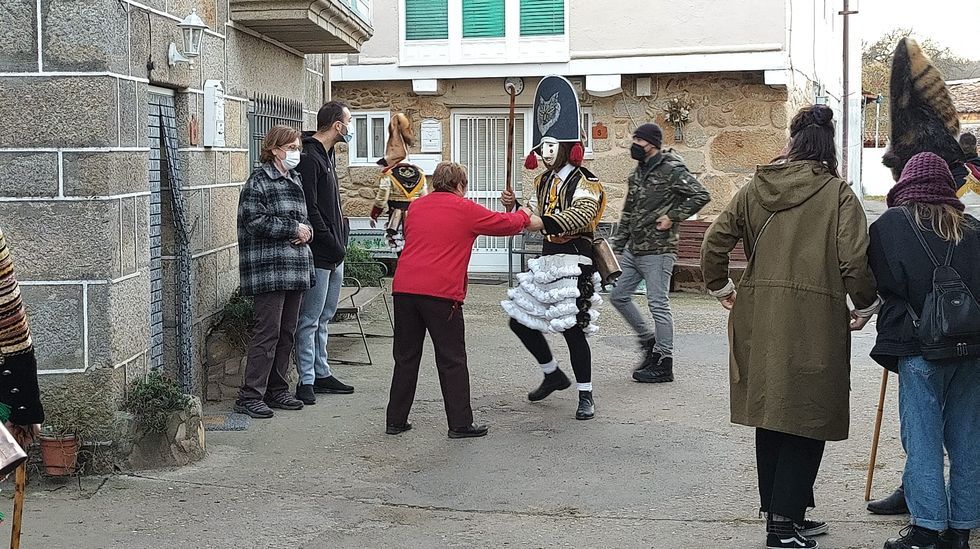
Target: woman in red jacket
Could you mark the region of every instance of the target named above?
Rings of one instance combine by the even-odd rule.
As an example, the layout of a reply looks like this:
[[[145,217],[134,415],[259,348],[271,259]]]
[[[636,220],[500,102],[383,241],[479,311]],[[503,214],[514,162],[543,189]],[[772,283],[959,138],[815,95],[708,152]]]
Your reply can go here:
[[[404,228],[406,245],[400,257],[393,281],[394,325],[393,357],[395,362],[386,420],[386,433],[396,435],[413,428],[408,418],[414,399],[425,334],[427,330],[433,343],[437,368],[445,404],[450,438],[480,437],[487,433],[489,427],[473,423],[465,345],[465,334],[462,308],[467,286],[467,269],[475,239],[480,235],[505,236],[518,234],[524,229],[538,230],[542,228],[541,219],[524,208],[513,213],[493,212],[465,198],[468,183],[465,168],[455,163],[443,162],[436,167],[431,180],[433,192],[413,202],[410,215],[406,217]]]

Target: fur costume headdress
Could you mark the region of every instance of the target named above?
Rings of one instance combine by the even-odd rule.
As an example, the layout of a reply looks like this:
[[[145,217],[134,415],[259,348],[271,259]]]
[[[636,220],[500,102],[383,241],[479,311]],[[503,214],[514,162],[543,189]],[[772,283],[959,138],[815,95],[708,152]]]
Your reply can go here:
[[[414,136],[411,126],[411,122],[405,114],[400,112],[394,114],[391,118],[388,130],[388,138],[385,150],[385,156],[377,161],[378,165],[386,167],[392,167],[405,160],[409,155],[408,147],[414,145]]]
[[[903,38],[898,44],[893,57],[890,85],[891,140],[882,161],[884,165],[890,168],[894,179],[898,181],[907,162],[915,155],[922,152],[933,152],[951,165],[963,159],[963,154],[957,140],[959,133],[959,118],[942,76],[916,42],[910,38]]]

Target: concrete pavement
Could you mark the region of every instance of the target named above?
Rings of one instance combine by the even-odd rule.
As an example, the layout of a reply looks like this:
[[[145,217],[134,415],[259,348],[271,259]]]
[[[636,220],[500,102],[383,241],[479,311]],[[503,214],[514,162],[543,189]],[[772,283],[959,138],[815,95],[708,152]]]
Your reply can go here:
[[[510,332],[498,304],[506,286],[473,286],[465,308],[474,409],[478,421],[492,425],[488,438],[449,441],[431,350],[427,349],[412,419],[416,429],[395,438],[382,433],[390,370],[390,339],[373,339],[375,366],[336,367],[337,376],[358,388],[354,396],[322,395],[317,405],[298,412],[280,412],[270,421],[254,420],[247,432],[208,432],[208,458],[183,469],[84,479],[81,492],[75,484],[33,483],[27,497],[24,548],[117,548],[552,547],[756,548],[765,546],[755,486],[753,430],[728,423],[726,313],[709,297],[675,295],[677,382],[661,386],[630,382],[629,374],[639,355],[619,316],[607,302],[593,344],[597,417],[589,422],[574,421],[575,387],[535,404],[527,402],[525,393],[539,382],[540,372]],[[852,432],[849,441],[829,444],[817,486],[817,518],[830,521],[831,534],[818,538],[823,548],[878,548],[904,524],[904,517],[879,519],[864,511],[864,481],[881,370],[866,357],[875,333],[872,326],[855,337],[852,388]],[[898,484],[904,458],[899,445],[895,384],[893,377],[885,418],[874,494],[883,496]],[[384,330],[383,310],[374,311],[372,330]],[[555,345],[560,362],[567,367],[563,342]]]

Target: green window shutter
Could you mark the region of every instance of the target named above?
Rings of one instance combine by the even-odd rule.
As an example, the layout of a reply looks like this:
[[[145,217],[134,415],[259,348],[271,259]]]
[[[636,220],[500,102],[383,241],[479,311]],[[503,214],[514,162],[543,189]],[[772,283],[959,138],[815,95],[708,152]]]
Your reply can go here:
[[[498,37],[505,37],[505,0],[462,0],[463,24],[463,38]]]
[[[406,40],[417,40],[448,39],[448,0],[405,0]]]
[[[520,0],[520,20],[521,36],[561,35],[565,33],[564,8],[564,0]]]

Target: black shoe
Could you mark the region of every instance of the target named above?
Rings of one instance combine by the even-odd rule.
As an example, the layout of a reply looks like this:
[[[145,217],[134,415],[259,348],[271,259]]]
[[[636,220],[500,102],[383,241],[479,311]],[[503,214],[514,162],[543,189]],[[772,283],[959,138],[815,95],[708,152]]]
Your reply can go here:
[[[265,419],[272,418],[274,414],[273,410],[264,402],[260,400],[237,400],[234,405],[233,410],[237,413],[244,414],[256,419]]]
[[[940,534],[938,531],[926,529],[915,525],[910,525],[901,531],[899,538],[893,538],[888,540],[884,545],[884,549],[939,549],[940,545]]]
[[[909,512],[905,497],[904,487],[901,484],[893,493],[885,498],[872,501],[868,503],[867,508],[871,513],[879,515],[897,515],[908,514]]]
[[[632,376],[635,381],[643,383],[655,383],[672,382],[674,379],[672,369],[673,362],[671,357],[667,356],[663,356],[656,363],[652,362],[642,369],[634,372]]]
[[[791,521],[774,521],[767,519],[767,549],[815,549],[820,546],[816,541],[809,539],[801,534],[797,529],[795,524]]]
[[[570,379],[559,369],[554,370],[556,371],[544,375],[544,379],[539,387],[528,394],[528,401],[539,401],[545,398],[555,391],[567,389],[571,384]]]
[[[950,529],[942,533],[939,547],[942,549],[969,549],[970,530],[962,529]]]
[[[661,354],[654,351],[656,340],[652,335],[649,339],[641,340],[640,347],[644,355],[644,360],[633,370],[636,371],[642,370],[651,364],[655,364],[660,361]]]
[[[266,395],[265,402],[269,407],[286,410],[301,410],[304,406],[303,402],[293,397],[288,391],[285,390],[274,395]]]
[[[802,524],[796,522],[794,525],[799,533],[803,536],[808,538],[829,533],[829,526],[826,522],[813,520],[805,519]]]
[[[586,420],[594,418],[595,409],[593,396],[591,391],[579,391],[579,402],[575,417],[578,420]]]
[[[305,405],[316,405],[316,398],[313,386],[312,384],[298,384],[296,389],[295,398],[301,401]]]
[[[397,435],[407,431],[411,430],[413,426],[412,426],[411,422],[407,421],[403,424],[397,425],[390,424],[386,426],[386,434],[393,435]]]
[[[333,376],[331,376],[324,378],[316,378],[313,387],[315,393],[326,394],[352,394],[355,389],[351,386],[343,383]]]
[[[482,437],[487,435],[489,427],[485,425],[479,425],[474,423],[466,427],[458,429],[448,429],[448,437],[452,439]]]

